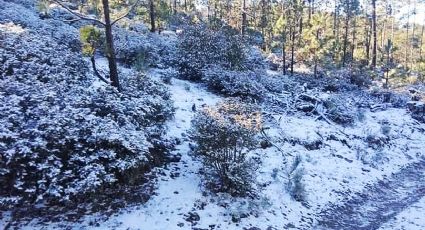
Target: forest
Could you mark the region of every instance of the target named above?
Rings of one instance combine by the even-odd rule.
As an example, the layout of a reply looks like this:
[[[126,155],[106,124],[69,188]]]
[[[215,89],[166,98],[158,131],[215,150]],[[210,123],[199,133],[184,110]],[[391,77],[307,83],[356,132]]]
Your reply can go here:
[[[0,229],[66,229],[215,230],[219,229],[264,230],[303,229],[334,230],[423,230],[425,224],[425,0],[59,0],[0,0]]]

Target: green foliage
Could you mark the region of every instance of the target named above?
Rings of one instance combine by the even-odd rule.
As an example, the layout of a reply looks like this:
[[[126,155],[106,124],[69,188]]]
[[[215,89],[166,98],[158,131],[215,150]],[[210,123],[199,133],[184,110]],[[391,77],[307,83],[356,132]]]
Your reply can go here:
[[[38,0],[37,4],[36,5],[38,12],[40,12],[40,14],[47,15],[49,12],[49,1],[47,0]]]
[[[303,33],[303,46],[300,50],[299,55],[301,55],[303,60],[306,60],[308,64],[316,66],[319,65],[325,65],[330,63],[332,54],[332,38],[327,34],[325,32],[326,27],[330,17],[324,14],[316,13],[318,14],[313,15],[310,22],[310,26],[305,29]]]
[[[164,26],[169,20],[172,14],[172,11],[166,1],[160,0],[156,8],[156,14],[159,27],[160,26]]]
[[[98,48],[102,41],[102,34],[100,30],[94,26],[88,25],[89,26],[84,26],[80,28],[80,39],[83,45],[82,50],[83,54],[89,56],[93,56],[97,48]]]
[[[261,113],[257,107],[252,105],[242,103],[236,100],[230,99],[218,104],[216,107],[207,107],[197,113],[194,119],[192,120],[193,128],[190,135],[197,145],[195,153],[203,158],[204,166],[204,170],[209,174],[205,178],[212,184],[211,188],[220,191],[227,192],[233,195],[238,195],[242,196],[247,195],[252,191],[254,179],[255,162],[247,158],[248,152],[257,146],[258,142],[256,136],[261,129],[262,124]],[[217,180],[214,184],[215,178]]]

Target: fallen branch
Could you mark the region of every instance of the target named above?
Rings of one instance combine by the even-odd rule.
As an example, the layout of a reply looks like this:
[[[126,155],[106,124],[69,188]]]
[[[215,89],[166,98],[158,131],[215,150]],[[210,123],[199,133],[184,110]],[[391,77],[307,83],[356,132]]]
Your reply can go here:
[[[261,132],[262,136],[274,147],[280,151],[283,155],[286,155],[293,156],[292,154],[285,152],[273,142],[271,140],[268,136],[265,131],[265,129],[262,129]]]

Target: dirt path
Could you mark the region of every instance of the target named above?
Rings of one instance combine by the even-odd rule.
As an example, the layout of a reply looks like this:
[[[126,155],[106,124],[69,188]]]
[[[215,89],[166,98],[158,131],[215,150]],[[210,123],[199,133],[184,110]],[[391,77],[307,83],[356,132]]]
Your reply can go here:
[[[382,225],[390,220],[399,213],[417,202],[425,196],[425,158],[422,158],[419,162],[413,163],[394,174],[390,177],[365,188],[363,193],[357,194],[351,199],[339,206],[332,206],[320,213],[318,223],[314,229],[336,229],[341,230],[345,229],[370,230],[378,229]]]

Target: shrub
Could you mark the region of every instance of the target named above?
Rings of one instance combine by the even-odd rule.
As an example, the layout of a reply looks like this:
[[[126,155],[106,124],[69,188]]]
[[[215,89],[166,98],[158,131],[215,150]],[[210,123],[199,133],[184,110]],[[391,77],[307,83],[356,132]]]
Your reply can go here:
[[[338,124],[345,125],[349,125],[353,124],[357,115],[357,109],[353,109],[350,105],[350,101],[348,101],[348,98],[344,98],[344,97],[338,94],[336,94],[336,95],[329,98],[324,102],[325,108],[327,109],[327,113],[328,117],[329,118],[334,122]]]
[[[238,36],[234,35],[230,35],[221,30],[217,31],[210,30],[204,26],[195,26],[193,27],[189,27],[184,30],[183,36],[178,44],[177,66],[182,78],[196,81],[201,80],[203,69],[209,65],[219,65],[227,69],[234,70],[244,69],[243,64],[246,58],[243,44]]]
[[[235,97],[250,98],[257,99],[261,99],[266,90],[263,85],[260,83],[262,78],[259,73],[251,71],[238,71],[226,70],[218,66],[211,67],[207,70],[203,71],[203,79],[211,90],[230,96]]]
[[[93,88],[95,77],[91,76],[86,65],[81,56],[72,52],[65,46],[57,43],[47,36],[25,32],[18,34],[13,32],[18,26],[11,24],[4,26],[0,24],[0,114],[0,183],[3,187],[0,191],[0,201],[10,201],[20,204],[42,201],[47,204],[51,201],[67,201],[85,193],[100,191],[107,186],[120,184],[125,185],[139,181],[141,174],[130,177],[128,171],[147,168],[155,157],[150,151],[156,143],[157,137],[161,135],[161,123],[172,115],[173,111],[169,93],[158,83],[152,81],[145,77],[121,75],[123,89],[122,94],[111,86]],[[0,203],[0,207],[15,204],[13,203]]]
[[[223,191],[238,196],[250,195],[253,190],[255,164],[254,160],[247,157],[248,152],[258,145],[256,137],[261,128],[261,114],[257,107],[252,105],[242,103],[233,99],[230,99],[218,104],[216,107],[207,107],[197,113],[196,117],[192,120],[193,128],[190,135],[196,143],[195,153],[203,159],[204,165],[204,169],[207,173],[206,179],[214,187],[216,191]]]
[[[77,29],[59,20],[49,19],[42,20],[36,12],[35,5],[36,1],[16,0],[12,2],[8,0],[9,1],[0,0],[0,23],[4,23],[11,22],[21,25],[25,30],[29,30],[36,33],[41,35],[50,37],[57,43],[61,45],[65,45],[75,52],[79,52],[81,50],[81,46],[79,38]]]
[[[136,65],[136,69],[140,65],[144,68],[151,67],[158,67],[165,68],[174,64],[176,49],[176,40],[163,37],[156,34],[143,35],[137,32],[118,27],[114,27],[113,31],[115,44],[116,56],[119,61],[129,66]]]

